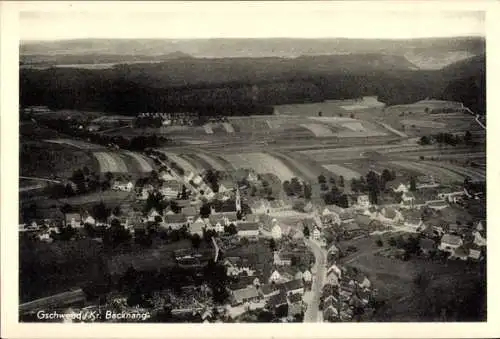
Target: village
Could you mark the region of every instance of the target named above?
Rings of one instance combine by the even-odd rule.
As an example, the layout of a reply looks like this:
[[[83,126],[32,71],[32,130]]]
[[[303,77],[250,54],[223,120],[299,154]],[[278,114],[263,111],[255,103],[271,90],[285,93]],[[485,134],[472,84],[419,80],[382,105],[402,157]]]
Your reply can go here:
[[[147,151],[147,155],[158,165],[159,170],[137,180],[115,180],[109,189],[130,193],[134,202],[111,210],[101,202],[92,209],[67,211],[59,219],[27,220],[19,227],[20,234],[32,240],[49,244],[89,239],[112,248],[104,268],[113,283],[92,298],[80,288],[21,304],[20,311],[28,317],[39,307],[61,309],[73,307],[128,310],[147,309],[159,321],[240,322],[324,322],[357,321],[369,318],[376,304],[377,288],[363,271],[349,266],[343,258],[360,252],[356,246],[344,246],[345,242],[355,239],[370,238],[382,248],[382,236],[389,237],[390,247],[381,249],[377,255],[405,260],[415,255],[429,259],[440,257],[448,260],[483,261],[486,255],[486,222],[470,216],[465,207],[471,204],[484,204],[484,184],[466,180],[463,185],[443,186],[431,177],[419,177],[393,185],[389,179],[384,191],[375,193],[368,187],[357,189],[355,181],[349,194],[340,192],[335,204],[329,204],[328,193],[318,194],[327,180],[322,175],[316,183],[304,183],[297,179],[282,184],[269,175],[242,168],[231,175],[214,171],[180,173],[168,158],[155,151]],[[112,250],[130,242],[140,245],[140,251]],[[335,180],[331,179],[332,191],[337,190]],[[378,175],[369,172],[367,182]],[[136,287],[148,280],[149,287]],[[178,278],[161,280],[167,275]]]

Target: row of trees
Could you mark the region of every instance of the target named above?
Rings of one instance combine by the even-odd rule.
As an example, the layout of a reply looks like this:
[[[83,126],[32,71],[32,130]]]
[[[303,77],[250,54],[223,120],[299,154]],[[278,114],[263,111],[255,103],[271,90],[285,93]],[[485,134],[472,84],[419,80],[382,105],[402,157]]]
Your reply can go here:
[[[447,145],[454,146],[461,144],[469,145],[473,145],[472,135],[470,131],[466,131],[463,136],[446,133],[439,133],[435,135],[431,136],[422,136],[418,142],[422,145],[428,145],[434,142]]]

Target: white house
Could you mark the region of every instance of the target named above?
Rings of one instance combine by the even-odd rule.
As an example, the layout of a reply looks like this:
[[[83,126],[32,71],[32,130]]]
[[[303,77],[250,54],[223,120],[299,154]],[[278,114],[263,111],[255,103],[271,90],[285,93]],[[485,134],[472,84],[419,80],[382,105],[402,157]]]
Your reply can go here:
[[[308,270],[306,270],[303,274],[303,278],[305,282],[311,282],[312,280],[312,275],[310,271]]]
[[[276,240],[280,240],[282,237],[282,231],[280,226],[276,222],[273,227],[271,231],[272,235],[272,238]]]
[[[404,224],[406,227],[410,227],[416,229],[417,229],[423,225],[422,219],[420,218],[410,218],[406,220],[405,220]]]
[[[312,233],[312,235],[313,239],[318,240],[319,240],[321,236],[321,232],[320,232],[319,228],[315,228]]]
[[[51,242],[54,240],[49,236],[51,235],[47,232],[43,232],[45,233],[42,233],[38,235],[38,238],[40,241]]]
[[[342,272],[334,263],[327,271],[327,275],[333,272],[338,278],[341,278]]]
[[[486,239],[480,234],[481,233],[477,231],[475,232],[474,233],[474,244],[476,244],[478,246],[482,247],[486,246]]]
[[[112,188],[114,189],[112,190],[117,190],[121,191],[130,192],[133,190],[134,186],[132,182],[125,182],[115,181]]]
[[[199,175],[197,175],[192,179],[195,185],[200,185],[203,181],[202,177]]]
[[[445,234],[442,238],[439,247],[440,250],[452,253],[459,247],[463,245],[463,240],[458,236],[449,234]]]
[[[96,221],[92,216],[88,215],[84,220],[84,224],[95,225],[96,223]]]
[[[409,190],[407,186],[401,183],[396,189],[393,189],[394,192],[407,193]]]
[[[68,226],[75,228],[81,227],[82,225],[81,223],[82,219],[81,215],[78,213],[67,213],[69,214],[65,214],[65,225]]]
[[[157,216],[161,217],[161,216],[155,208],[154,208],[150,210],[148,214],[148,221],[154,222]]]
[[[415,205],[415,196],[411,193],[403,193],[401,200],[400,207],[403,208],[413,208]]]
[[[278,283],[282,278],[280,273],[276,270],[274,271],[273,271],[269,279],[269,282],[272,283]]]
[[[357,198],[357,205],[362,208],[369,208],[371,204],[370,203],[368,195],[359,195]]]

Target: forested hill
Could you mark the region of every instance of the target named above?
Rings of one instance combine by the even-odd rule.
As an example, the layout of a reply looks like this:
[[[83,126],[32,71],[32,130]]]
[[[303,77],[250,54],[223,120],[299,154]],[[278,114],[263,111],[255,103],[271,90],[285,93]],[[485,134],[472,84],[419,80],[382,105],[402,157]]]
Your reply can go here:
[[[460,62],[440,70],[429,71],[415,70],[415,66],[402,56],[370,53],[366,54],[316,56],[306,56],[292,59],[282,58],[228,58],[220,59],[198,58],[176,58],[160,63],[119,65],[109,69],[91,70],[76,68],[20,69],[20,105],[46,105],[52,108],[61,108],[102,111],[127,114],[135,114],[142,111],[175,111],[196,110],[203,114],[212,114],[216,112],[229,115],[268,114],[272,112],[272,105],[278,104],[351,98],[366,95],[378,95],[380,100],[390,105],[414,102],[429,97],[461,101],[473,110],[479,112],[485,112],[485,67],[484,56]]]

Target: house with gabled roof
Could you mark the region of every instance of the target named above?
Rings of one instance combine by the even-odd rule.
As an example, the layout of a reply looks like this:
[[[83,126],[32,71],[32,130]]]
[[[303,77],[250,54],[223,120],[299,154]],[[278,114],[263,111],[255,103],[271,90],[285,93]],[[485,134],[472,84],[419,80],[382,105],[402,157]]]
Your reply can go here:
[[[248,222],[244,223],[238,223],[237,230],[238,228],[238,234],[237,232],[238,237],[243,238],[257,238],[259,235],[259,224],[257,223]]]
[[[203,232],[203,230],[206,226],[205,223],[201,217],[198,217],[197,219],[192,222],[189,226],[189,232],[192,234],[197,234],[201,236],[202,236]]]
[[[354,221],[354,215],[351,211],[345,210],[340,214],[341,224],[350,223]]]
[[[189,206],[182,208],[181,213],[183,215],[187,218],[187,222],[190,223],[194,222],[195,218],[199,215],[199,212],[192,206]]]
[[[296,293],[303,294],[304,292],[304,285],[302,280],[300,279],[296,279],[298,280],[291,280],[281,284],[280,285],[279,287],[286,292],[287,295],[294,294],[298,294]]]
[[[280,293],[280,289],[278,285],[273,283],[269,283],[271,284],[265,284],[260,287],[261,296],[266,299],[272,298],[271,297],[279,294]]]
[[[240,305],[247,302],[257,301],[260,297],[259,293],[256,287],[254,286],[248,286],[248,287],[241,289],[239,289],[232,291],[231,296],[232,294],[232,305]]]
[[[171,227],[173,229],[178,229],[187,224],[187,219],[184,215],[180,214],[175,214],[171,215],[165,215],[164,218],[164,222],[167,227]]]
[[[267,302],[266,305],[269,309],[276,309],[280,307],[288,304],[287,296],[285,292],[281,290],[279,294],[271,296]]]
[[[444,234],[441,240],[439,247],[440,250],[452,253],[453,252],[458,248],[463,245],[463,241],[460,236],[449,234]]]
[[[65,225],[66,226],[70,226],[74,228],[77,228],[83,226],[81,225],[82,221],[82,217],[80,213],[67,213],[64,215]]]

